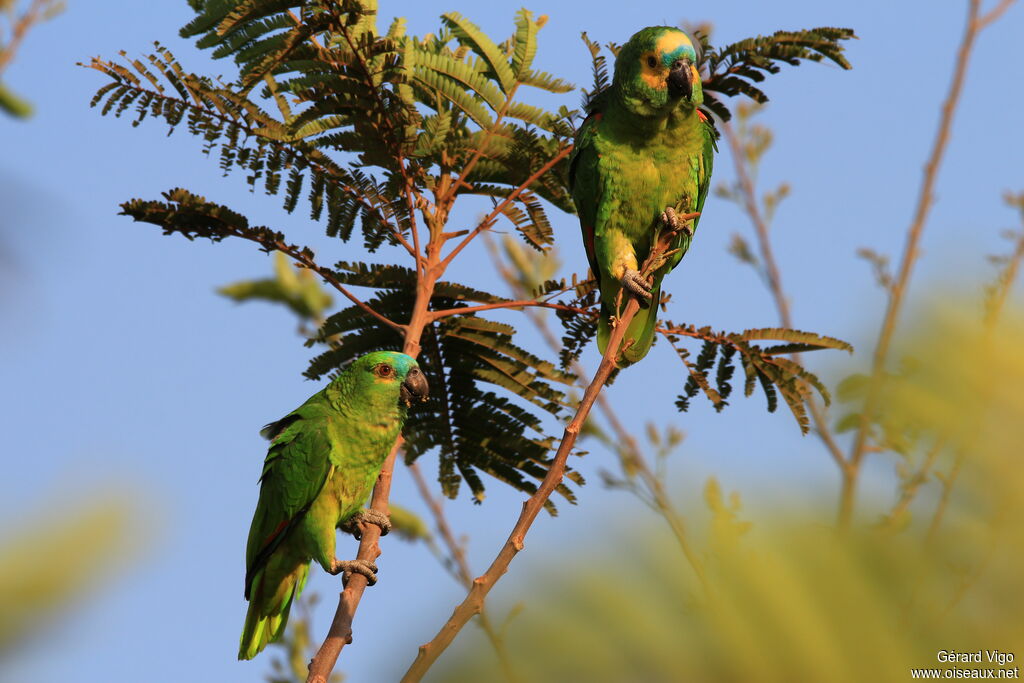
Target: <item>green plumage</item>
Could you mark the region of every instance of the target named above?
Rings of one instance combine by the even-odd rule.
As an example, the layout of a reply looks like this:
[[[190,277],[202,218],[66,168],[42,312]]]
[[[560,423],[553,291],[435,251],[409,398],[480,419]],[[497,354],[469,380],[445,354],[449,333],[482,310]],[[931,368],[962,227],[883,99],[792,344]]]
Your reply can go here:
[[[292,602],[303,590],[311,559],[330,572],[335,561],[336,528],[353,516],[367,499],[385,459],[401,430],[410,401],[426,396],[426,382],[414,359],[402,353],[376,352],[357,359],[326,387],[282,419],[265,427],[261,434],[272,441],[262,470],[260,494],[247,543],[245,593],[249,606],[240,642],[239,659],[250,659],[282,635]]]
[[[570,163],[570,187],[580,220],[589,263],[599,285],[602,307],[598,330],[598,348],[604,353],[611,331],[611,318],[617,315],[617,299],[628,271],[637,271],[649,254],[667,206],[684,213],[702,210],[709,186],[714,152],[713,130],[698,107],[703,100],[694,47],[686,34],[672,27],[649,27],[635,34],[617,55],[612,85],[589,102],[588,115],[578,131]],[[681,232],[673,246],[679,250],[654,273],[649,305],[643,305],[627,329],[623,342],[631,342],[621,356],[624,366],[644,358],[653,342],[662,277],[676,266],[689,247],[691,235]],[[626,307],[625,291],[620,308]]]

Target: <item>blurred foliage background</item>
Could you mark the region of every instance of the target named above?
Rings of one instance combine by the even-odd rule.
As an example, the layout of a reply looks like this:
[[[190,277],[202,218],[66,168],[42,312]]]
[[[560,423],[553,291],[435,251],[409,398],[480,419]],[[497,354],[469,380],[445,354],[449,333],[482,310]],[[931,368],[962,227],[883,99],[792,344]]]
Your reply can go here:
[[[1018,301],[991,327],[981,324],[980,306],[957,296],[937,296],[900,341],[905,373],[894,379],[884,409],[890,421],[915,434],[916,442],[906,453],[908,468],[920,467],[937,440],[943,445],[933,467],[940,472],[959,471],[955,491],[946,498],[943,480],[930,478],[912,516],[906,512],[897,528],[885,520],[841,538],[828,523],[833,503],[819,498],[821,507],[806,514],[745,517],[739,493],[725,494],[715,479],[706,481],[704,509],[689,510],[688,518],[700,527],[695,542],[706,569],[707,585],[701,585],[673,537],[644,520],[604,519],[606,531],[581,539],[564,562],[530,576],[537,591],[506,630],[507,645],[513,652],[530,653],[516,659],[521,681],[908,681],[911,668],[935,667],[938,649],[1019,651],[1024,635],[1021,569],[1024,565],[1024,532],[1020,524],[1024,485],[1019,466],[1024,435],[1024,370],[1024,319]],[[478,643],[464,642],[431,681],[499,680],[493,656]]]
[[[1024,230],[1008,230],[1009,253],[992,259],[998,270],[983,300],[970,298],[978,279],[951,277],[926,289],[930,295],[909,302],[885,375],[882,399],[869,419],[869,453],[895,466],[867,487],[856,521],[845,534],[836,533],[833,492],[794,487],[790,495],[802,508],[753,515],[743,501],[753,490],[726,491],[715,477],[705,480],[703,500],[684,503],[666,470],[685,437],[673,422],[615,425],[615,404],[588,425],[586,446],[619,456],[598,482],[646,502],[652,516],[623,515],[614,505],[586,506],[587,525],[559,554],[516,563],[522,591],[495,593],[481,631],[468,630],[428,679],[438,681],[833,681],[908,680],[910,668],[935,666],[938,649],[1018,651],[1022,638],[1021,450],[1024,443],[1024,308],[1014,292],[1024,251]],[[76,608],[110,593],[161,529],[142,531],[141,505],[123,489],[78,497],[57,496],[7,519],[0,537],[0,667],[16,656],[42,658]],[[219,291],[235,301],[263,300],[281,304],[298,318],[300,335],[312,336],[333,302],[315,278],[277,258],[271,278],[238,282]],[[422,544],[462,586],[473,576],[463,535],[448,528],[439,502],[426,497],[416,510],[395,507],[395,521],[406,540]],[[297,608],[287,640],[277,648],[266,676],[276,683],[299,680],[321,633],[313,628],[315,592]],[[518,297],[559,273],[559,256],[552,251],[544,261],[512,241],[492,250],[495,268]],[[757,122],[758,108],[741,108],[734,122],[738,154],[755,182],[773,131]],[[839,436],[858,428],[870,377],[864,367],[836,387],[840,404],[828,421]],[[756,234],[735,234],[729,251],[772,288],[773,266]],[[382,636],[362,640],[361,645],[377,644],[375,670],[383,680],[395,679],[412,655]],[[787,181],[755,194],[755,208],[768,225],[795,192]],[[0,3],[10,20],[51,15],[58,3]],[[894,287],[888,258],[863,248],[883,291]],[[717,195],[751,211],[739,179],[717,188]],[[0,106],[17,117],[30,112],[24,100],[5,91],[0,77]],[[760,441],[757,456],[770,459],[789,444]],[[193,649],[214,637],[212,626],[190,634]],[[542,339],[551,316],[529,313]],[[233,644],[220,636],[214,648],[230,660]],[[1009,194],[1007,204],[1024,213],[1024,194]],[[728,178],[727,153],[721,155],[715,181]],[[152,610],[168,611],[159,594],[146,597]],[[133,630],[158,633],[158,623],[139,624]],[[492,537],[479,534],[474,544],[490,548]],[[859,347],[857,360],[865,365],[870,349]]]

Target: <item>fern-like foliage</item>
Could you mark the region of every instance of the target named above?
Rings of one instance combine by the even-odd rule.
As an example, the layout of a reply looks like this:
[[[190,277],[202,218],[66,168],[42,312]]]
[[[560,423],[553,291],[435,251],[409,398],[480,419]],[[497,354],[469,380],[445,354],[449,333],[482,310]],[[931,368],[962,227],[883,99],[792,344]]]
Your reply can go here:
[[[553,438],[545,435],[543,425],[534,408],[559,418],[569,406],[559,385],[571,385],[575,378],[512,343],[513,327],[471,314],[441,318],[423,333],[420,362],[431,388],[429,401],[410,413],[406,423],[406,458],[411,461],[435,447],[440,452],[440,480],[445,494],[455,497],[463,478],[477,500],[482,500],[485,488],[478,472],[484,472],[523,491],[532,492],[547,470]],[[321,329],[318,341],[334,340],[332,348],[313,359],[305,375],[314,380],[330,374],[365,353],[394,347],[394,331],[352,306],[329,317]],[[334,266],[338,279],[348,285],[374,288],[378,292],[366,303],[391,319],[409,318],[415,298],[416,272],[402,267],[343,262]],[[438,282],[431,300],[431,310],[446,310],[472,303],[499,303],[506,300],[453,282]],[[569,500],[575,500],[570,490],[563,485],[558,491]],[[567,474],[572,482],[582,483],[582,478],[573,470]]]
[[[853,351],[853,347],[842,340],[807,332],[782,328],[750,329],[740,333],[714,332],[708,327],[682,326],[667,321],[661,331],[672,345],[689,373],[683,391],[677,398],[676,404],[679,411],[687,411],[692,398],[702,392],[719,412],[724,408],[732,391],[732,380],[738,359],[744,373],[744,394],[749,397],[759,385],[765,395],[769,412],[776,411],[780,394],[796,419],[802,432],[806,434],[810,426],[806,405],[812,389],[817,391],[828,406],[831,400],[830,394],[818,377],[784,354],[826,349]],[[703,341],[697,358],[691,361],[690,352],[680,344],[686,337]],[[752,343],[756,341],[783,342],[766,346]]]
[[[454,193],[480,194],[500,201],[572,140],[571,111],[549,112],[514,100],[518,88],[527,86],[558,93],[573,87],[547,73],[531,70],[540,22],[524,9],[517,15],[515,37],[499,47],[460,14],[444,15],[442,32],[420,40],[405,35],[403,21],[397,20],[383,36],[376,33],[376,3],[371,0],[304,2],[253,1],[249,2],[201,2],[199,15],[181,31],[218,57],[233,57],[238,67],[238,78],[229,84],[186,72],[169,50],[159,44],[147,58],[93,59],[89,66],[110,78],[91,101],[104,115],[131,112],[133,126],[149,118],[162,118],[172,132],[184,122],[190,133],[204,140],[203,151],[217,157],[224,172],[243,169],[251,186],[283,197],[283,207],[291,213],[305,196],[313,220],[326,219],[328,234],[348,241],[357,222],[362,226],[365,246],[373,251],[386,241],[397,243],[410,232],[411,206],[400,199],[407,177],[413,176],[438,199],[456,171],[478,158]],[[550,223],[538,196],[565,210],[572,206],[563,183],[564,163],[551,169],[503,211],[530,245],[543,249],[552,242]]]
[[[545,436],[542,421],[533,408],[559,418],[569,406],[558,385],[571,385],[575,378],[513,343],[511,326],[469,314],[442,318],[423,332],[421,363],[432,391],[427,403],[411,412],[406,424],[406,457],[411,461],[436,447],[440,452],[440,480],[446,495],[455,496],[464,478],[477,501],[483,499],[484,487],[478,470],[531,494],[546,473],[553,437]],[[124,215],[162,227],[166,234],[178,233],[189,239],[200,237],[218,241],[231,237],[248,239],[268,251],[275,250],[312,260],[311,250],[285,242],[284,235],[264,226],[251,226],[245,217],[180,188],[165,193],[165,203],[133,200],[122,205]],[[315,380],[333,374],[359,356],[378,350],[393,349],[402,342],[394,329],[367,315],[359,306],[350,306],[330,316],[310,342],[328,344],[331,348],[312,359],[305,376]],[[409,320],[416,297],[417,275],[414,270],[395,265],[338,262],[333,268],[319,267],[318,274],[337,284],[378,290],[365,304],[391,320]],[[510,300],[454,282],[436,282],[430,304],[430,310],[449,310],[472,303],[495,304]],[[570,501],[575,497],[564,485],[558,491]],[[574,471],[568,473],[569,480],[581,484],[583,479]]]
[[[518,101],[517,94],[528,88],[563,94],[574,86],[532,67],[543,19],[523,10],[516,14],[513,35],[499,45],[459,13],[443,14],[439,32],[420,38],[407,35],[401,18],[379,33],[375,0],[189,0],[197,15],[180,32],[216,57],[231,60],[235,73],[223,79],[190,72],[159,42],[151,55],[93,60],[87,65],[107,78],[91,102],[103,114],[127,119],[135,126],[154,121],[200,139],[202,151],[217,162],[225,175],[241,171],[252,189],[280,196],[286,212],[303,206],[330,236],[346,242],[360,234],[368,251],[393,245],[415,254],[425,225],[431,245],[444,245],[444,226],[457,198],[483,196],[532,248],[544,250],[554,242],[548,207],[572,210],[564,180],[565,162],[549,164],[571,144],[573,112],[563,107],[553,112]],[[571,376],[512,343],[513,327],[469,314],[444,317],[427,327],[419,341],[432,390],[431,402],[409,419],[405,453],[411,459],[438,448],[444,490],[453,496],[464,478],[477,499],[483,497],[482,471],[529,492],[544,474],[552,438],[544,434],[545,415],[561,418],[567,400],[557,386],[573,381]],[[311,361],[309,377],[327,376],[366,351],[402,347],[401,327],[410,319],[422,268],[344,263],[331,267],[316,263],[313,253],[273,228],[252,224],[241,212],[179,187],[156,200],[135,199],[122,204],[123,214],[191,239],[245,238],[267,251],[280,251],[336,288],[371,288],[375,293],[365,303],[382,317],[374,318],[365,307],[351,306],[332,315],[310,342],[330,347]],[[430,309],[449,309],[473,304],[503,304],[508,299],[455,282],[430,282]],[[230,291],[241,298],[284,296],[263,282]]]
[[[721,101],[722,96],[746,95],[758,103],[766,103],[769,98],[756,84],[763,82],[767,74],[775,74],[781,70],[780,63],[796,66],[803,60],[818,62],[829,60],[844,69],[852,68],[845,56],[842,41],[856,38],[854,31],[848,28],[821,27],[796,31],[777,31],[769,36],[759,36],[742,40],[719,48],[712,47],[707,36],[697,31],[694,36],[699,45],[700,69],[703,77],[704,107],[725,122],[732,118],[729,110]]]
[[[316,261],[313,252],[271,227],[256,225],[238,211],[178,187],[157,200],[132,199],[122,205],[123,214],[191,239],[241,238],[288,257],[352,300],[351,288],[370,297],[330,315],[307,342],[327,349],[311,360],[306,376],[321,379],[370,350],[402,348],[415,312],[441,311],[417,338],[432,397],[407,420],[406,457],[412,460],[433,449],[440,453],[440,481],[446,494],[455,495],[464,479],[477,501],[484,496],[483,473],[530,493],[547,471],[552,443],[543,425],[560,421],[570,405],[561,387],[575,381],[567,369],[596,331],[594,281],[579,278],[544,282],[534,294],[546,303],[563,296],[557,310],[566,330],[560,368],[513,343],[515,328],[463,308],[513,306],[508,298],[442,278],[444,270],[466,241],[440,256],[448,241],[468,234],[467,241],[497,220],[507,220],[529,247],[544,251],[554,240],[547,209],[573,210],[565,180],[575,112],[563,106],[553,112],[521,102],[516,95],[529,88],[564,94],[574,86],[532,67],[544,18],[519,10],[511,38],[498,44],[459,13],[444,14],[438,32],[421,37],[407,35],[404,20],[395,20],[383,34],[377,30],[377,0],[189,0],[197,16],[181,32],[217,58],[231,59],[235,73],[224,79],[189,72],[160,43],[144,58],[93,59],[89,65],[107,79],[91,102],[102,114],[129,119],[133,125],[159,121],[171,133],[184,128],[227,175],[241,171],[252,189],[279,196],[288,213],[302,205],[330,236],[347,243],[359,234],[368,251],[394,246],[414,257],[410,266],[341,262],[329,267]],[[744,369],[747,395],[759,381],[773,411],[781,395],[806,430],[805,398],[812,387],[828,396],[818,379],[780,354],[815,348],[846,348],[842,341],[786,330],[758,330],[726,335],[670,325],[669,337],[689,371],[680,404],[703,392],[720,409],[727,401],[737,358]],[[845,67],[840,41],[853,36],[844,29],[819,29],[756,38],[704,53],[707,92],[765,97],[754,84],[779,69],[776,63],[829,59]],[[314,314],[298,289],[283,287],[280,275],[276,280],[234,290],[238,298],[265,298]],[[493,213],[473,229],[445,232],[456,200],[482,197]],[[595,64],[595,97],[608,85],[607,66],[596,45],[587,41]],[[676,343],[687,336],[704,341],[694,361]],[[763,347],[751,341],[781,342]]]
[[[803,60],[818,62],[829,60],[844,69],[852,68],[844,54],[845,47],[841,41],[857,38],[854,31],[848,28],[819,27],[797,31],[778,31],[769,36],[757,36],[716,48],[711,45],[708,35],[698,30],[692,35],[697,54],[698,68],[702,76],[703,108],[712,122],[716,116],[722,121],[730,121],[731,113],[721,99],[743,94],[760,103],[765,103],[769,99],[765,92],[757,85],[764,81],[767,74],[775,74],[781,70],[780,63],[796,66]],[[596,104],[600,95],[611,85],[608,75],[608,66],[599,44],[593,41],[584,33],[582,37],[591,57],[594,79],[592,89],[584,93],[584,109],[589,112]],[[608,47],[614,56],[618,51],[617,46],[609,43]]]

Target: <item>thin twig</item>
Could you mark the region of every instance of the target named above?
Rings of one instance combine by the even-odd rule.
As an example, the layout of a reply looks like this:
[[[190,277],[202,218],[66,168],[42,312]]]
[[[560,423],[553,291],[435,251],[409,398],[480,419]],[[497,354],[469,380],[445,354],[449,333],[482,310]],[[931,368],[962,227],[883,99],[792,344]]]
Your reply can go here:
[[[744,161],[744,154],[738,137],[728,122],[722,122],[721,127],[729,145],[742,195],[745,210],[755,229],[763,261],[765,265],[768,284],[781,320],[785,327],[791,327],[791,319],[789,303],[782,286],[781,277],[771,246],[767,222],[762,215],[756,197],[754,185]]]
[[[1016,0],[1001,0],[998,5],[988,12],[977,19],[977,29],[980,31],[999,19],[1002,15]]]
[[[900,497],[887,516],[888,524],[894,524],[898,523],[916,496],[921,487],[928,479],[936,459],[945,442],[940,438],[936,440],[932,447],[927,452],[921,465],[915,473],[907,479],[902,488]]]
[[[635,438],[625,427],[619,419],[606,394],[602,393],[597,396],[597,405],[619,440],[630,454],[631,464],[635,467],[650,490],[651,502],[670,526],[684,555],[707,592],[709,588],[702,562],[690,545],[682,517],[672,504],[659,479],[651,470],[639,447]],[[528,317],[540,333],[546,344],[553,350],[557,352],[562,346],[539,311],[526,309]],[[487,240],[492,259],[504,279],[513,287],[521,292],[525,289],[502,263],[491,241]],[[569,367],[579,379],[589,374],[578,360],[574,360]],[[589,312],[583,309],[574,309],[583,315]]]
[[[487,129],[476,150],[459,175],[454,181],[443,196],[438,199],[439,204],[445,204],[450,208],[460,187],[471,187],[466,180],[482,157],[485,149],[504,118],[518,88],[520,83],[516,82],[507,94],[506,98],[491,127]]]
[[[27,10],[12,25],[10,40],[5,44],[0,46],[0,74],[4,71],[13,59],[30,28],[43,20],[44,9],[49,5],[53,4],[53,0],[33,0]]]
[[[431,321],[455,315],[460,315],[490,310],[511,308],[520,309],[531,307],[568,311],[583,315],[588,315],[592,312],[582,308],[546,301],[539,301],[535,299],[522,300],[479,305],[459,308],[446,309],[430,312]]]
[[[507,540],[486,572],[475,579],[468,594],[430,642],[421,646],[416,658],[401,680],[405,683],[420,681],[429,668],[451,643],[468,621],[482,610],[486,596],[500,578],[507,570],[513,558],[523,549],[525,537],[543,506],[563,479],[566,463],[580,431],[597,397],[614,368],[626,330],[639,309],[638,301],[631,296],[610,337],[604,355],[593,379],[586,389],[573,418],[565,428],[561,442],[546,476],[537,490],[523,505],[520,515]],[[647,274],[669,248],[675,232],[665,232],[645,262],[640,272]]]
[[[685,528],[682,517],[672,504],[661,480],[651,469],[643,456],[635,439],[623,426],[606,396],[602,394],[597,399],[599,407],[621,443],[630,453],[630,463],[644,482],[656,508],[669,525],[685,557],[689,563],[707,595],[711,596],[711,588],[701,560],[690,544]]]
[[[925,543],[929,545],[934,542],[945,513],[953,486],[959,474],[963,460],[963,451],[957,453],[952,467],[950,472],[940,478],[942,489],[941,494],[927,532],[925,539]]]
[[[464,545],[456,540],[445,515],[442,502],[432,495],[417,462],[407,464],[420,495],[432,513],[436,527],[448,549],[450,559],[455,567],[457,577],[467,589],[471,588],[473,579],[466,556]],[[513,683],[520,680],[515,672],[501,636],[494,628],[485,609],[481,609],[478,618],[478,622],[494,649],[506,679]]]
[[[534,182],[556,165],[572,151],[574,145],[570,144],[562,149],[551,159],[542,166],[522,184],[514,190],[487,215],[441,262],[442,267],[446,268],[450,263],[478,234],[492,225],[503,210]]]
[[[615,367],[614,358],[618,353],[626,328],[638,310],[637,301],[631,298],[618,324],[613,332],[603,359],[593,380],[588,387],[573,419],[565,429],[561,443],[547,474],[537,491],[524,504],[519,518],[503,547],[486,572],[475,579],[469,593],[430,643],[421,646],[416,659],[401,680],[404,683],[419,681],[441,653],[448,647],[465,624],[483,609],[484,601],[491,588],[506,571],[513,558],[523,549],[525,536],[544,504],[562,480],[566,463],[582,424],[589,413],[598,393]]]
[[[771,244],[767,222],[762,214],[757,200],[753,181],[744,162],[743,152],[737,135],[728,123],[724,123],[722,127],[730,148],[743,199],[745,210],[754,226],[763,260],[767,271],[767,281],[783,327],[793,329],[792,321],[788,299],[785,294]],[[847,466],[844,456],[831,431],[824,409],[813,395],[809,395],[807,402],[815,427],[815,431],[840,469],[845,470]],[[802,363],[801,354],[792,354],[793,361]]]
[[[408,326],[392,321],[374,309],[354,295],[339,281],[334,276],[331,270],[318,265],[313,259],[305,255],[302,250],[295,247],[278,241],[274,248],[290,257],[304,267],[315,272],[326,282],[336,289],[354,304],[366,313],[400,334],[404,334]]]
[[[1024,231],[1021,232],[1011,256],[989,291],[984,319],[984,334],[985,354],[988,354],[988,347],[1009,293],[1013,286],[1019,273],[1021,263],[1024,259]],[[930,544],[934,542],[946,511],[954,484],[960,473],[964,458],[964,451],[958,450],[949,472],[939,476],[942,490],[926,535],[926,543]],[[980,405],[987,405],[991,398],[991,389],[987,384],[983,396],[978,399]],[[1024,221],[1024,212],[1022,212],[1022,221]]]
[[[852,447],[847,459],[849,467],[844,470],[838,515],[839,529],[848,529],[852,518],[856,486],[861,464],[865,455],[870,426],[881,397],[883,375],[896,325],[913,268],[919,256],[919,243],[934,201],[934,188],[949,139],[954,116],[958,105],[975,41],[979,32],[1002,14],[1013,0],[1003,2],[991,13],[979,19],[980,0],[969,0],[967,21],[957,57],[949,90],[943,104],[940,122],[925,169],[913,219],[909,227],[898,273],[893,286],[889,291],[889,300],[875,348],[867,394]]]

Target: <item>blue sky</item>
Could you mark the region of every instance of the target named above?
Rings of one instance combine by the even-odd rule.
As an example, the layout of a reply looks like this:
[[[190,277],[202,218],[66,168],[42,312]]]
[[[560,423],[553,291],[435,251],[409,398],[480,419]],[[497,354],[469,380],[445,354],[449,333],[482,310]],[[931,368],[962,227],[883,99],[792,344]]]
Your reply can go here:
[[[89,99],[104,79],[74,63],[125,50],[136,57],[160,40],[192,71],[230,75],[231,64],[212,61],[176,33],[191,14],[185,2],[70,2],[67,12],[31,34],[5,81],[35,104],[38,114],[25,123],[0,117],[0,317],[0,420],[6,439],[0,508],[5,530],[40,510],[112,486],[130,488],[144,510],[145,550],[57,629],[58,655],[30,649],[10,665],[11,681],[114,681],[145,668],[147,681],[258,680],[269,658],[238,664],[234,654],[245,608],[242,593],[244,547],[264,448],[258,428],[294,408],[319,387],[300,377],[310,355],[297,338],[290,313],[263,305],[237,306],[213,293],[220,284],[270,273],[271,259],[247,243],[188,242],[117,215],[119,202],[183,186],[318,247],[324,262],[359,257],[359,246],[331,243],[301,210],[285,215],[277,198],[250,193],[241,174],[225,178],[183,129],[168,139],[162,125],[148,121],[137,129],[88,108]],[[828,25],[853,27],[861,38],[847,49],[854,71],[810,64],[772,76],[764,87],[773,100],[760,119],[776,136],[760,175],[762,189],[788,180],[794,191],[777,215],[773,237],[797,327],[848,339],[859,348],[853,359],[821,355],[812,366],[833,379],[868,358],[883,302],[867,265],[853,255],[861,245],[898,257],[962,33],[964,6],[920,0],[906,3],[722,2],[699,7],[661,3],[621,4],[568,1],[530,8],[551,17],[541,36],[536,66],[588,87],[590,63],[578,33],[619,43],[644,25],[711,21],[717,44],[772,30]],[[992,274],[984,255],[1006,250],[997,233],[1017,220],[999,198],[1005,189],[1024,190],[1023,94],[1010,47],[1024,30],[1024,8],[1016,7],[980,37],[910,296],[919,299],[935,286],[975,293]],[[665,344],[609,390],[627,424],[675,424],[689,435],[671,463],[673,489],[685,508],[710,473],[762,510],[835,496],[838,473],[816,440],[800,436],[789,414],[766,414],[762,397],[738,398],[720,415],[698,401],[690,413],[679,415],[671,405],[685,378]],[[368,591],[357,616],[355,641],[340,660],[350,682],[390,680],[434,632],[463,593],[425,550],[386,538],[379,585]],[[734,206],[712,197],[691,253],[665,283],[675,297],[671,318],[729,329],[776,325],[774,306],[755,275],[726,253],[731,234],[750,230]],[[596,522],[646,512],[626,494],[602,490],[596,473],[613,462],[594,445],[580,468],[592,482],[580,492],[580,505],[539,520],[508,575],[491,595],[510,603],[523,585],[517,574],[555,560],[564,546],[615,542]],[[456,527],[470,536],[470,558],[479,573],[491,559],[517,516],[521,496],[491,481],[483,506],[463,499],[447,504]],[[453,1],[441,3],[382,3],[382,26],[392,15],[407,15],[412,34],[433,31],[441,11],[458,10],[496,38],[508,35],[518,4]],[[563,215],[553,223],[566,274],[586,269],[574,216]],[[875,458],[866,496],[891,496],[892,461]],[[317,572],[309,585],[326,598],[315,633],[325,633],[338,582]],[[453,275],[487,283],[482,249],[459,264]],[[394,500],[422,510],[406,472],[398,470]],[[733,177],[725,150],[717,159],[716,181]],[[355,552],[355,542],[342,540],[338,555]],[[575,92],[560,100],[575,108],[580,100]],[[425,456],[426,473],[435,472],[436,458]],[[583,360],[596,367],[595,348]]]

